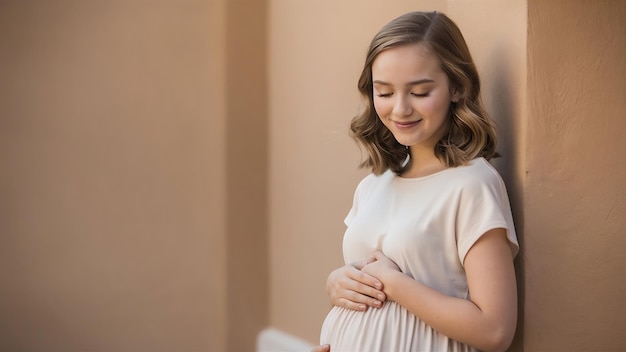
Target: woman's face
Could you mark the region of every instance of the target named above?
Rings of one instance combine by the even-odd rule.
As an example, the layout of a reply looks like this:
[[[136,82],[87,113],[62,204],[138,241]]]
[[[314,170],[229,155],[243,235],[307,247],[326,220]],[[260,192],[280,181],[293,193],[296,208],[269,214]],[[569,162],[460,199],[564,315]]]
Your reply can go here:
[[[399,143],[406,146],[422,148],[426,147],[434,150],[435,145],[447,132],[448,125],[447,121],[449,109],[452,101],[458,100],[458,94],[451,91],[448,78],[441,68],[439,60],[428,48],[420,44],[414,44],[387,49],[378,55],[372,65],[373,93],[374,107],[381,121],[392,133]]]

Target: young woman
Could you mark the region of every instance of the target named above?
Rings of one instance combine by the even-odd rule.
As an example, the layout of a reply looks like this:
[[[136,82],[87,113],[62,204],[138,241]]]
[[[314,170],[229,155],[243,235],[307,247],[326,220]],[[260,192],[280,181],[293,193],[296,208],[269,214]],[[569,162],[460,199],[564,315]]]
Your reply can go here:
[[[488,161],[495,156],[496,141],[494,127],[481,102],[479,76],[459,28],[441,12],[412,12],[396,18],[385,26],[372,41],[358,85],[367,103],[364,112],[352,120],[351,129],[354,137],[369,154],[361,166],[370,168],[372,173],[361,181],[355,193],[353,206],[345,220],[347,227],[342,248],[346,265],[329,274],[327,289],[334,306],[325,319],[321,332],[321,342],[334,351],[503,351],[510,345],[515,332],[517,312],[516,283],[513,262],[518,246],[508,198],[502,179]],[[329,350],[321,346],[317,350]]]

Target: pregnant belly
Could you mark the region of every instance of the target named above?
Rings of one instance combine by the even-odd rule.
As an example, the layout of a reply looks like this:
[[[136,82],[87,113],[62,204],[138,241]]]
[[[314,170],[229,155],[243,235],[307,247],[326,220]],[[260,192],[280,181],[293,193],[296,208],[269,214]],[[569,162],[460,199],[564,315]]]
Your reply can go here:
[[[332,352],[357,351],[363,352],[371,351],[473,351],[470,347],[452,340],[432,329],[407,310],[395,302],[386,301],[380,309],[369,308],[365,313],[338,307],[333,307],[327,316],[322,326],[320,338],[321,344],[330,344]]]

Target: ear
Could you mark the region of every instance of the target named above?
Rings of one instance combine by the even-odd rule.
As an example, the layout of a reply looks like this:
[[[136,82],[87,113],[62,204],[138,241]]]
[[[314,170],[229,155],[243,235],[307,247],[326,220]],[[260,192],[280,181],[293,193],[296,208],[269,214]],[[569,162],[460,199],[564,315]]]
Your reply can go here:
[[[453,103],[457,103],[459,100],[461,96],[461,94],[458,89],[454,88],[453,87],[451,94],[451,100]]]

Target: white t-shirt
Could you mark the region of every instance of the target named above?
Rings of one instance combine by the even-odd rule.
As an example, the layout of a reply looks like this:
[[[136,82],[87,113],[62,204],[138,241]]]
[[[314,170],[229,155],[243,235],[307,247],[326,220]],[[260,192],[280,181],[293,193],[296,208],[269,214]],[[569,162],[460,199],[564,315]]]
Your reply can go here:
[[[353,206],[345,220],[347,227],[344,237],[343,250],[345,263],[350,263],[370,257],[374,251],[379,250],[396,263],[403,273],[428,286],[452,297],[469,299],[469,291],[463,264],[466,255],[474,243],[490,229],[505,228],[513,255],[517,254],[519,248],[505,186],[497,171],[483,158],[477,158],[465,166],[450,168],[428,176],[417,178],[402,178],[389,171],[379,176],[369,175],[360,182],[355,193]],[[471,347],[452,340],[429,327],[399,304],[387,300],[381,309],[370,308],[364,313],[334,306],[325,319],[321,333],[321,344],[330,343],[332,351],[474,351]]]

